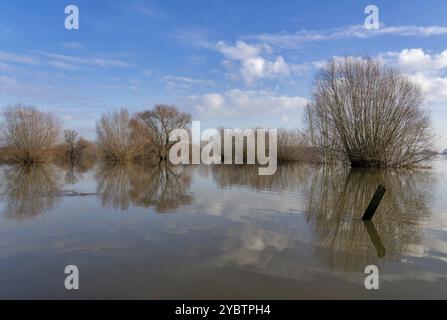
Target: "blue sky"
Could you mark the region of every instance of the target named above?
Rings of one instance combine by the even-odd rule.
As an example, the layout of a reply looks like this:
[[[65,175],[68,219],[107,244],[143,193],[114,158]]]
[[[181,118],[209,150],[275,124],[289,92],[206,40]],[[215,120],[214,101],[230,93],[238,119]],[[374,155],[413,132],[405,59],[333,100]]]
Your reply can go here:
[[[132,111],[147,109],[158,103],[173,104],[192,113],[194,120],[202,120],[202,128],[223,126],[232,127],[253,126],[299,128],[303,125],[301,115],[305,104],[311,93],[312,78],[324,62],[333,56],[366,54],[379,57],[383,61],[400,69],[422,85],[427,93],[427,107],[431,112],[437,136],[437,148],[447,148],[447,1],[211,1],[152,1],[134,0],[122,1],[48,0],[32,1],[16,0],[0,3],[0,107],[18,103],[31,104],[57,113],[66,127],[78,130],[86,137],[94,139],[95,124],[102,113],[124,107]],[[367,31],[363,25],[366,15],[363,10],[369,3],[379,7],[380,29]],[[80,13],[80,30],[65,30],[65,5],[77,5]]]

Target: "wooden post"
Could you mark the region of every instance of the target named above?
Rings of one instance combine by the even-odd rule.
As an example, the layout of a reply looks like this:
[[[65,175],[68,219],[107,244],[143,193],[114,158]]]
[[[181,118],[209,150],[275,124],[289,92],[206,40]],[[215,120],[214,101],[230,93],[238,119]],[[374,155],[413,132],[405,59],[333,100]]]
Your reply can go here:
[[[368,221],[372,219],[386,191],[386,187],[380,184],[379,185],[370,202],[362,218],[363,221]]]

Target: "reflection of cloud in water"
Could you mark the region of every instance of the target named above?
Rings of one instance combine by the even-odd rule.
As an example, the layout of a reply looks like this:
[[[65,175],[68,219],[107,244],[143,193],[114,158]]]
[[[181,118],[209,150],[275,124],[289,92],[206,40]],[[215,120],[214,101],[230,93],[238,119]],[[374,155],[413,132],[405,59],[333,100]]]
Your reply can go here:
[[[147,207],[154,207],[157,212],[166,212],[191,203],[192,198],[188,191],[191,184],[191,175],[190,168],[181,166],[170,166],[164,163],[150,165],[124,164],[114,164],[102,163],[98,165],[95,177],[97,181],[97,190],[100,194],[103,205],[124,210],[128,209],[130,204]]]
[[[207,170],[201,167],[199,174],[208,179],[210,171],[217,186],[228,190],[207,194],[206,198],[198,197],[195,204],[203,204],[202,212],[214,215],[218,214],[239,224],[240,229],[233,227],[236,231],[228,232],[220,255],[213,260],[218,267],[234,265],[262,273],[297,278],[311,272],[326,272],[320,263],[351,281],[359,281],[367,264],[378,264],[380,259],[397,262],[408,256],[422,255],[427,258],[429,253],[418,250],[423,237],[424,225],[430,214],[430,191],[434,179],[429,171],[406,171],[354,170],[347,172],[339,168],[331,169],[293,164],[279,167],[276,175],[262,177],[257,174],[256,167],[228,166],[214,166]],[[385,184],[388,190],[372,222],[363,224],[361,217],[379,183]],[[306,233],[306,226],[300,218],[302,212],[314,235]],[[274,239],[281,239],[282,246],[274,246]],[[277,263],[278,259],[284,263],[280,267]],[[296,191],[295,198],[290,197]],[[305,205],[299,204],[304,199]],[[287,210],[294,208],[298,211]]]
[[[432,178],[427,172],[379,171],[354,171],[348,172],[293,164],[281,165],[274,176],[259,176],[255,166],[216,166],[176,167],[127,165],[110,165],[98,164],[96,171],[97,191],[104,206],[125,209],[135,206],[154,207],[159,213],[182,207],[182,213],[161,219],[148,217],[145,209],[133,207],[133,215],[115,215],[113,227],[104,216],[109,214],[109,210],[103,209],[98,213],[95,227],[95,217],[81,218],[82,236],[74,243],[60,242],[55,249],[61,252],[90,251],[100,259],[102,254],[109,255],[112,251],[118,258],[135,253],[142,258],[149,248],[172,254],[173,260],[160,258],[160,265],[173,274],[178,274],[176,266],[190,263],[191,270],[200,273],[204,270],[239,275],[241,270],[248,276],[252,274],[304,281],[315,280],[309,288],[324,291],[326,285],[320,275],[361,283],[364,265],[372,263],[380,265],[383,261],[388,263],[381,276],[384,281],[396,281],[416,279],[427,280],[438,279],[443,273],[440,269],[446,261],[440,261],[447,251],[445,243],[439,235],[423,238],[422,233],[428,216],[429,190]],[[378,183],[384,183],[388,189],[371,226],[365,226],[360,219]],[[175,266],[169,265],[176,257],[180,262]],[[84,223],[88,223],[89,231],[85,231]],[[193,171],[195,183],[191,187]],[[14,179],[4,180],[14,184]],[[193,199],[190,190],[194,191]]]
[[[314,272],[319,272],[324,271],[318,265],[300,255],[301,250],[305,251],[309,249],[309,244],[295,239],[293,232],[288,233],[269,230],[246,224],[237,228],[232,229],[227,232],[227,237],[222,245],[222,250],[221,254],[213,258],[209,263],[219,268],[223,268],[235,266],[239,268],[243,268],[248,269],[253,272],[280,277],[298,279],[302,281],[307,281],[312,279]]]

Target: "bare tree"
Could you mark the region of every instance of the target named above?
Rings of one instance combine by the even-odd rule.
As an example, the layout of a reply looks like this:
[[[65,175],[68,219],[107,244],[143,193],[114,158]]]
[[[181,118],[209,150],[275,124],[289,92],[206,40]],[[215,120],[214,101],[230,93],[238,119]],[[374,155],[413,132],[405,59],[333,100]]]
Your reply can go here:
[[[56,145],[53,149],[53,152],[56,160],[61,160],[76,166],[87,167],[91,166],[92,163],[97,160],[97,151],[96,144],[85,139],[79,136],[75,131],[71,132],[66,132],[72,130],[65,130],[64,133],[64,142]]]
[[[68,144],[70,157],[71,162],[73,162],[75,158],[76,153],[76,149],[77,139],[78,134],[76,131],[72,130],[65,130],[64,133],[64,139],[67,144]]]
[[[84,160],[82,161],[89,160],[96,160],[96,146],[94,143],[87,140],[82,137],[80,137],[77,141],[75,145],[75,156],[77,160]]]
[[[331,60],[316,77],[314,84],[313,101],[307,106],[306,115],[309,135],[313,144],[322,150],[328,158],[344,159],[349,162],[352,167],[413,167],[432,157],[427,151],[431,148],[433,138],[429,114],[422,107],[424,100],[424,95],[420,87],[401,73],[385,66],[375,59],[358,57],[345,57]]]
[[[14,160],[27,163],[40,162],[46,160],[50,157],[52,149],[57,141],[60,130],[60,124],[54,115],[40,111],[33,107],[19,105],[7,108],[2,114],[2,119],[0,123],[0,131],[2,135],[2,142],[12,151]]]
[[[140,147],[136,138],[135,133],[131,126],[132,121],[127,110],[120,110],[122,111],[109,114],[103,115],[97,126],[97,140],[99,156],[103,159],[121,162],[122,161],[131,161],[137,156],[140,150]]]
[[[142,112],[137,115],[147,129],[146,133],[148,134],[155,152],[161,160],[165,160],[170,149],[176,142],[169,142],[169,135],[172,130],[185,128],[191,120],[190,114],[178,111],[175,107],[166,105],[158,105],[153,109],[155,110]]]

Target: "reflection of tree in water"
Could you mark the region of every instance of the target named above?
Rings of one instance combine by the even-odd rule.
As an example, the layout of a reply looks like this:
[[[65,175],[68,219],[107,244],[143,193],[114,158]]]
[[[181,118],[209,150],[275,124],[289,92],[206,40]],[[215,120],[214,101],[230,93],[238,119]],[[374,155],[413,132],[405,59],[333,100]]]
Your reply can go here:
[[[158,212],[166,212],[182,205],[191,204],[192,198],[188,191],[190,187],[192,179],[189,167],[168,165],[166,162],[162,162],[157,165],[148,168],[142,176],[132,184],[132,198],[135,204],[147,207],[154,206]]]
[[[292,163],[286,163],[278,166],[277,171],[272,175],[259,175],[258,169],[259,167],[255,165],[215,165],[210,167],[212,172],[213,178],[220,187],[225,188],[236,186],[243,186],[259,190],[265,190],[278,191],[297,188],[297,187],[305,185],[308,180],[311,170],[311,166]]]
[[[428,172],[420,171],[351,170],[349,173],[336,169],[321,168],[316,170],[310,191],[307,215],[308,220],[314,225],[317,237],[317,246],[318,254],[323,256],[332,269],[346,271],[359,271],[367,265],[376,262],[378,258],[385,256],[389,259],[398,259],[409,252],[411,244],[418,244],[422,238],[420,224],[430,214],[427,206],[428,196],[428,187],[432,178]],[[371,223],[364,224],[360,219],[363,214],[376,189],[379,184],[384,184],[387,189],[384,197]]]
[[[4,183],[2,196],[5,202],[5,213],[7,217],[18,219],[23,219],[32,218],[53,208],[59,199],[58,195],[59,189],[58,180],[55,172],[50,165],[31,164],[29,165],[15,165],[5,170],[3,177]]]
[[[82,180],[84,174],[95,166],[95,161],[92,159],[84,159],[80,161],[60,160],[55,162],[55,165],[66,172],[65,177],[65,184],[76,184],[80,180]]]
[[[97,192],[100,194],[103,206],[111,207],[116,209],[119,208],[123,210],[127,210],[131,201],[129,192],[131,179],[136,179],[137,173],[137,167],[129,163],[119,163],[115,164],[101,163],[97,165],[95,177],[97,181]]]
[[[100,192],[103,205],[127,210],[130,204],[147,207],[153,206],[157,212],[166,212],[177,208],[182,205],[190,204],[192,199],[188,192],[191,182],[191,173],[189,168],[181,166],[171,166],[162,161],[161,163],[148,166],[128,163],[126,164],[112,164],[102,163],[98,165],[96,174],[98,194]]]

